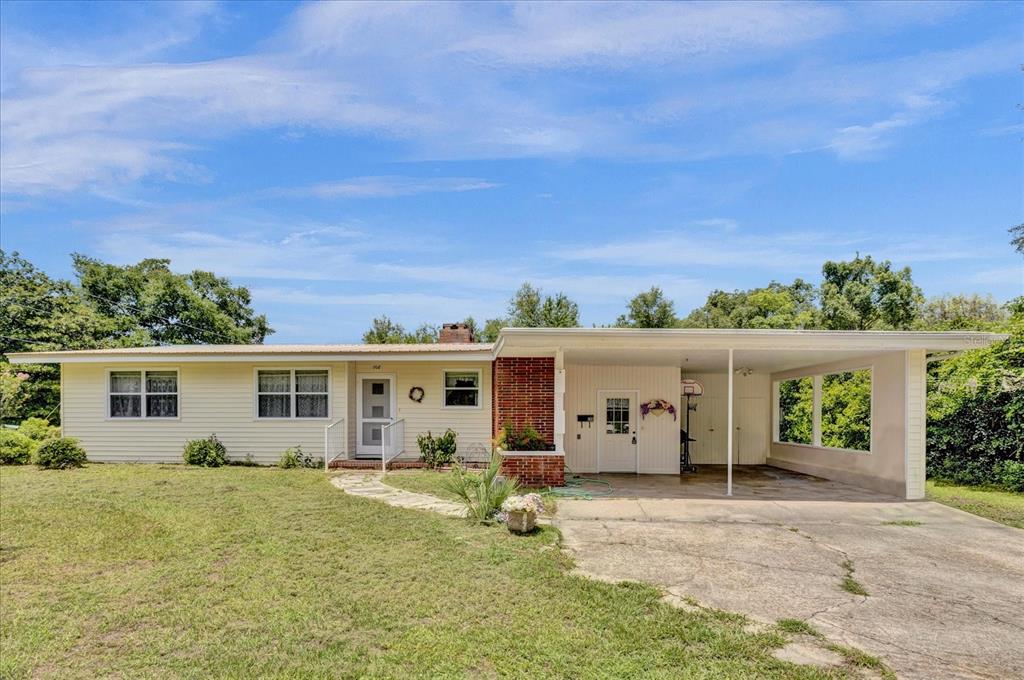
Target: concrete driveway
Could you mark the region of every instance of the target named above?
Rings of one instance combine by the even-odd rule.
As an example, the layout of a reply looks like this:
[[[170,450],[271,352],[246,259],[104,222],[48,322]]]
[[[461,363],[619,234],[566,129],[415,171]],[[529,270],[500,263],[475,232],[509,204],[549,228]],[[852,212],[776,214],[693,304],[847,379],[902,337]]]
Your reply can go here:
[[[660,586],[676,596],[691,597],[708,606],[741,613],[763,622],[793,617],[806,620],[831,639],[882,657],[902,678],[1024,678],[1024,533],[935,503],[887,501],[739,500],[692,498],[560,500],[556,522],[579,569],[595,577],[611,580],[641,580]],[[868,596],[853,595],[840,587],[847,574],[866,589]],[[912,526],[893,522],[921,522]]]

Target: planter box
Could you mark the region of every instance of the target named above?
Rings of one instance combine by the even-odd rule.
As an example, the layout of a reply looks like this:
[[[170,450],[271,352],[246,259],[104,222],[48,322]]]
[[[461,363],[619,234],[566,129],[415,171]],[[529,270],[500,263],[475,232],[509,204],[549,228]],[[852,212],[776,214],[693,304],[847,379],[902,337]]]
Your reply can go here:
[[[507,514],[507,526],[510,532],[521,534],[528,533],[534,529],[536,525],[536,513],[523,511],[509,511]]]
[[[563,453],[549,452],[526,452],[502,451],[501,473],[507,477],[516,477],[522,486],[531,487],[556,487],[564,485],[565,457]]]

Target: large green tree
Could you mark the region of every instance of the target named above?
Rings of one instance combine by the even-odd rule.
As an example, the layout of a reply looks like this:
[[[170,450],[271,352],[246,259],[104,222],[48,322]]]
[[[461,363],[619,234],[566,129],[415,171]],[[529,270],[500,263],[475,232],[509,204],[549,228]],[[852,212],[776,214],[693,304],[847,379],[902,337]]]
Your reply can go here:
[[[907,329],[913,325],[923,298],[921,291],[913,282],[910,267],[894,270],[889,261],[876,262],[871,256],[858,256],[849,261],[827,261],[822,268],[823,279],[820,290],[822,318],[825,328],[837,330]]]
[[[493,342],[502,327],[579,327],[579,306],[564,294],[560,292],[552,296],[544,295],[541,290],[526,282],[517,291],[509,302],[506,317],[488,320],[481,334],[484,341]]]
[[[170,259],[145,259],[137,264],[121,266],[109,264],[75,253],[72,258],[82,293],[98,312],[116,322],[115,334],[126,336],[142,333],[147,337],[140,344],[243,344],[262,343],[271,330],[264,314],[256,315],[251,306],[251,297],[247,287],[233,286],[229,280],[204,271],[197,270],[187,274],[177,274],[170,270]]]
[[[59,367],[52,365],[11,366],[6,355],[13,352],[191,343],[259,343],[271,332],[264,316],[253,313],[248,290],[207,272],[195,271],[187,275],[171,273],[168,260],[145,260],[137,265],[116,266],[78,255],[72,257],[79,284],[51,278],[17,254],[0,253],[0,418],[12,422],[33,416],[57,421],[59,401]]]
[[[736,290],[731,292],[716,290],[710,293],[705,304],[691,312],[682,322],[683,326],[701,328],[760,328],[777,329],[818,327],[819,315],[815,303],[816,292],[813,285],[798,278],[791,285],[772,281],[768,286],[746,290]]]
[[[945,295],[931,298],[922,305],[915,326],[923,330],[937,331],[952,330],[995,330],[1005,325],[1009,314],[991,296],[971,295]]]
[[[680,323],[675,313],[673,302],[665,297],[663,292],[659,287],[653,286],[648,290],[640,293],[633,297],[628,304],[627,313],[618,317],[615,325],[619,327],[644,328],[674,328]]]

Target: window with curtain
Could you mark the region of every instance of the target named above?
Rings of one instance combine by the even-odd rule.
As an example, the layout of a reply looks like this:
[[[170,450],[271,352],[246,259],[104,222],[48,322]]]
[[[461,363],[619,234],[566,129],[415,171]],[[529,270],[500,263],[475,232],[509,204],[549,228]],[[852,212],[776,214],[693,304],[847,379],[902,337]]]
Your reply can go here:
[[[257,375],[257,405],[259,418],[327,418],[329,406],[329,372],[325,369],[274,369],[272,370],[258,370]]]
[[[111,371],[109,375],[109,414],[111,418],[176,418],[178,414],[178,372],[173,370],[140,371]]]
[[[444,371],[444,406],[456,408],[462,407],[471,408],[480,407],[480,373],[476,371]]]

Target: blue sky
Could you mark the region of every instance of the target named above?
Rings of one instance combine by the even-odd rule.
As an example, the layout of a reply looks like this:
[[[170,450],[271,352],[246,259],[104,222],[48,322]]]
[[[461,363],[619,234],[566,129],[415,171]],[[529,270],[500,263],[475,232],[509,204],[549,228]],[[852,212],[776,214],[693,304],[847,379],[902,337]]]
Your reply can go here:
[[[817,283],[822,261],[863,253],[909,266],[927,294],[981,292],[1002,301],[1024,292],[1023,260],[1009,248],[1007,230],[1022,218],[1022,5],[987,3],[752,4],[563,4],[27,3],[0,3],[0,246],[20,252],[54,276],[70,276],[69,253],[76,251],[120,263],[167,256],[176,270],[209,269],[247,285],[277,331],[271,342],[357,341],[373,316],[384,313],[405,324],[498,316],[513,290],[525,279],[578,300],[584,324],[611,322],[635,292],[659,284],[685,314],[715,288],[745,288],[799,276]]]

